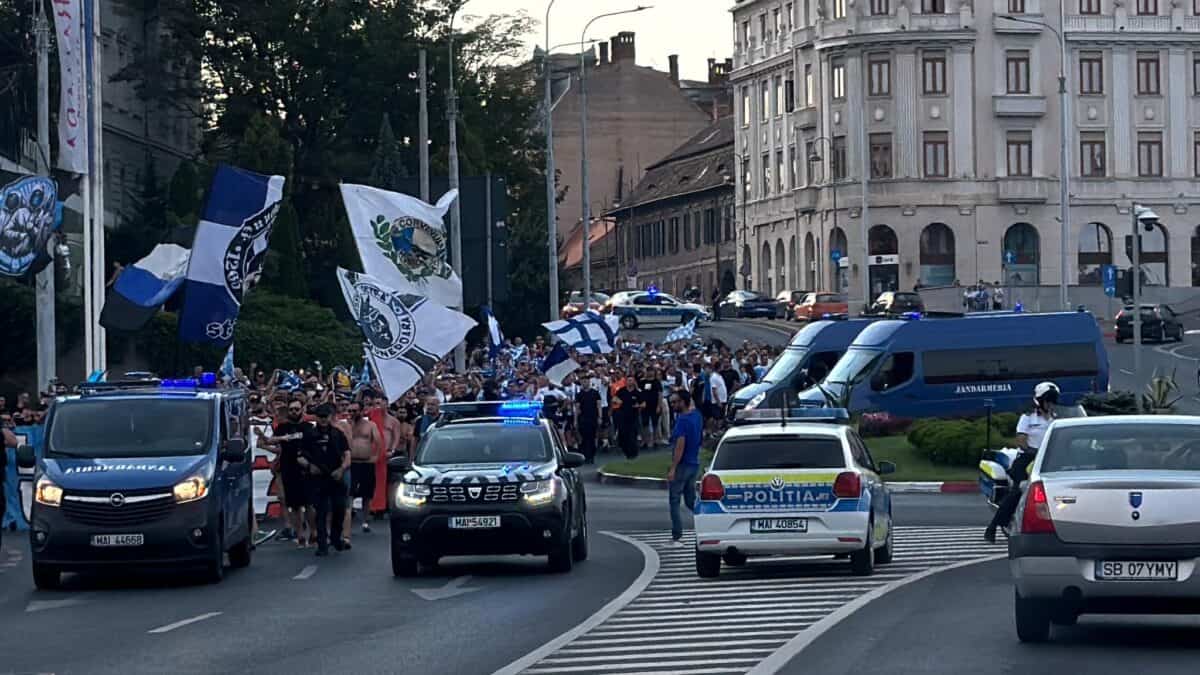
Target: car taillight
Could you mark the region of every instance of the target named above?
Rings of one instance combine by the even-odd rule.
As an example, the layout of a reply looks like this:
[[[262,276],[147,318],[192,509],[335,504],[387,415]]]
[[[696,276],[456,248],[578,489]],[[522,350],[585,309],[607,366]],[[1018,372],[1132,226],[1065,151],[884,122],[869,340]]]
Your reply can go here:
[[[725,493],[723,484],[719,476],[710,473],[704,476],[701,483],[700,498],[705,501],[718,501],[724,498]]]
[[[1030,485],[1022,517],[1021,534],[1054,534],[1056,530],[1052,520],[1046,492],[1043,483],[1039,481]]]
[[[833,491],[834,495],[839,498],[859,498],[861,494],[861,478],[859,474],[852,472],[843,472],[838,475],[834,482]]]

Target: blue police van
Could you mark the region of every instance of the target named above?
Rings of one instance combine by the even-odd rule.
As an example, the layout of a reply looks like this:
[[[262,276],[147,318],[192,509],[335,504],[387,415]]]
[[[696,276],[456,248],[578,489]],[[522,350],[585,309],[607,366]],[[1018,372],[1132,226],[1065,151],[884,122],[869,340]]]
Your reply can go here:
[[[738,412],[746,408],[783,408],[783,397],[802,391],[819,382],[828,374],[854,340],[874,319],[855,319],[851,320],[822,320],[807,324],[794,335],[787,346],[760,382],[749,384],[737,390],[730,398],[727,414],[732,421]]]
[[[1109,363],[1097,320],[1086,311],[1041,314],[1001,313],[952,319],[877,321],[861,331],[821,385],[810,388],[798,396],[803,405],[846,407],[852,412],[885,412],[905,418],[966,416],[984,413],[989,406],[996,412],[1024,410],[1031,405],[1033,388],[1042,381],[1054,381],[1061,389],[1061,405],[1072,406],[1089,393],[1106,391],[1109,383]]]
[[[79,394],[56,398],[47,418],[43,443],[38,452],[26,445],[18,449],[18,463],[35,469],[30,538],[34,584],[42,590],[59,587],[62,572],[148,566],[196,567],[213,583],[223,579],[226,553],[231,567],[245,567],[251,563],[254,530],[251,466],[247,440],[248,408],[244,390],[218,388],[213,373],[197,379],[179,380],[137,379],[81,385]]]

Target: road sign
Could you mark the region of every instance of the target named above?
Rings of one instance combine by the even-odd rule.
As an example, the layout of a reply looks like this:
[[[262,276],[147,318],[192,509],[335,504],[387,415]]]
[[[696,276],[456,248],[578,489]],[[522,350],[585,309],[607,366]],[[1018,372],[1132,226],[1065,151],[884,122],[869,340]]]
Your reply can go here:
[[[1015,260],[1015,253],[1011,250],[1007,250],[1004,255],[1005,260],[1006,264],[1013,264]]]
[[[1117,266],[1110,264],[1102,265],[1102,274],[1104,293],[1109,297],[1115,297],[1117,289]]]
[[[840,250],[835,249],[831,251],[831,257],[832,261],[837,262],[841,259],[842,255]]]

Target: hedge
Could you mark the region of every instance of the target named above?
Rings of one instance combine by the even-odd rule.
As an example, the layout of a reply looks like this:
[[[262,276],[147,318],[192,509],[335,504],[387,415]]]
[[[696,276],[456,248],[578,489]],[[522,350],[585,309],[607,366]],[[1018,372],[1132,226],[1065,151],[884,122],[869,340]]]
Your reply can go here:
[[[987,418],[973,419],[922,419],[913,423],[907,435],[907,439],[917,452],[934,463],[955,466],[974,466],[979,460],[981,452],[988,447]],[[991,444],[993,448],[1011,444],[1018,416],[1012,413],[1001,413],[992,416]]]

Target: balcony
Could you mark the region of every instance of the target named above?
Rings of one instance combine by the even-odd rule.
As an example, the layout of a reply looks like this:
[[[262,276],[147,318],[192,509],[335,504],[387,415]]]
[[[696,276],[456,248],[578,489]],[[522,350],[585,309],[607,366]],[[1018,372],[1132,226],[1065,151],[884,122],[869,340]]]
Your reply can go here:
[[[793,191],[794,199],[794,207],[797,212],[808,213],[815,211],[819,200],[820,192],[820,187],[802,187]]]
[[[817,127],[820,121],[820,112],[816,105],[804,108],[797,108],[792,114],[792,118],[796,127],[800,129],[808,129]]]
[[[1038,34],[1044,29],[1040,26],[1004,18],[1004,14],[1035,21],[1044,19],[1040,0],[1023,0],[1023,11],[1019,12],[1012,11],[1010,0],[994,0],[993,15],[993,29],[995,33],[1014,34]]]
[[[1200,30],[1200,17],[1182,17],[1182,22],[1173,28],[1173,16],[1131,16],[1121,17],[1110,15],[1077,15],[1065,17],[1065,32],[1070,33],[1129,33],[1154,34]]]
[[[1009,94],[1005,95],[993,95],[993,102],[994,114],[998,117],[1041,117],[1045,115],[1047,108],[1046,98],[1042,96],[1037,96],[1021,94]]]
[[[1043,203],[1047,202],[1051,193],[1056,189],[1057,181],[1043,178],[1033,178],[1029,177],[1009,178],[997,178],[997,201],[1004,203]]]

